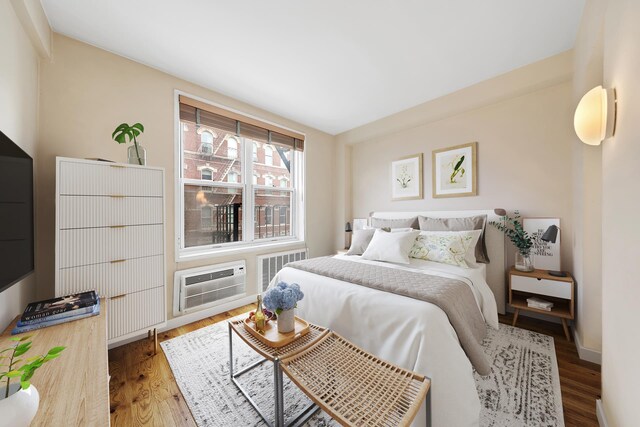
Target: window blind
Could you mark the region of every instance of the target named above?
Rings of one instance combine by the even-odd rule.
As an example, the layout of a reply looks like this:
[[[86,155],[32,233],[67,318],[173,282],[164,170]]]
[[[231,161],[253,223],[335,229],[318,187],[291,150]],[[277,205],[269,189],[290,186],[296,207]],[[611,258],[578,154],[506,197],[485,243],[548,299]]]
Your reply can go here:
[[[180,120],[200,125],[212,127],[218,129],[255,140],[291,147],[295,150],[304,151],[304,135],[287,129],[246,116],[214,106],[180,95],[179,100]]]

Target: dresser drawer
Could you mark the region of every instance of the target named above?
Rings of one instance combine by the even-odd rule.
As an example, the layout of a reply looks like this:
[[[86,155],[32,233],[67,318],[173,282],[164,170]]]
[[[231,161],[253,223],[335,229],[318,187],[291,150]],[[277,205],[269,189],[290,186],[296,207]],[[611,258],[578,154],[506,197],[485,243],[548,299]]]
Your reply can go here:
[[[59,167],[59,195],[99,195],[144,196],[159,197],[163,196],[163,170],[127,166],[123,165],[94,162],[90,163],[67,161],[61,161]]]
[[[92,264],[78,267],[64,268],[59,270],[59,294],[64,295],[80,292],[90,289],[96,289],[101,296],[110,297],[154,288],[160,286],[164,286],[164,254],[156,256],[132,259],[111,263]]]
[[[134,225],[163,224],[163,199],[159,197],[125,197],[60,195],[59,200],[58,220],[60,229],[98,227],[121,225]]]
[[[549,296],[566,299],[571,299],[571,284],[567,282],[544,279],[540,279],[512,274],[511,277],[511,286],[512,290],[532,293]]]
[[[108,338],[110,340],[163,323],[165,319],[166,308],[165,301],[165,287],[159,287],[149,290],[117,296],[107,299],[108,327]]]
[[[164,254],[164,248],[163,225],[143,225],[141,226],[129,226],[113,228],[109,227],[102,228],[68,229],[59,231],[59,268],[67,268],[137,258]]]

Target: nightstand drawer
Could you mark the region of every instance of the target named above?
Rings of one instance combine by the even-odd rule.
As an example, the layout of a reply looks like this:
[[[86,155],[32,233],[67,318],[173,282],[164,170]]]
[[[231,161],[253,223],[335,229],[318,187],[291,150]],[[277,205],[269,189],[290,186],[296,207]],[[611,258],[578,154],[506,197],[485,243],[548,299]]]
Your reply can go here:
[[[539,279],[511,274],[511,286],[512,290],[532,293],[549,296],[566,299],[571,299],[571,284],[567,282],[543,279]]]

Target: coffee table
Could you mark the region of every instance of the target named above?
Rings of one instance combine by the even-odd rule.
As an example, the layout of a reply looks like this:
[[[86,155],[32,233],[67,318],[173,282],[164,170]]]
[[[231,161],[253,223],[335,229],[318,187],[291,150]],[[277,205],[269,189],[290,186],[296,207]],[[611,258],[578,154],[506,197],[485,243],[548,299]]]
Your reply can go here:
[[[229,361],[230,379],[269,427],[285,427],[302,426],[319,408],[314,402],[303,409],[286,426],[284,420],[283,373],[281,367],[281,360],[294,355],[313,345],[329,332],[326,328],[310,324],[309,332],[280,348],[271,347],[256,338],[245,329],[243,320],[229,321]],[[273,362],[274,382],[274,389],[275,421],[271,422],[245,389],[239,383],[238,378],[268,361]],[[235,373],[233,359],[233,334],[241,338],[251,348],[263,358]]]

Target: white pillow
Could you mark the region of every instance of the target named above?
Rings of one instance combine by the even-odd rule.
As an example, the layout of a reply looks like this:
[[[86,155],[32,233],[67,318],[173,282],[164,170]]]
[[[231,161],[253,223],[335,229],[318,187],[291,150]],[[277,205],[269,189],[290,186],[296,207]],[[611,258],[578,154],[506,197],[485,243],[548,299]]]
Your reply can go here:
[[[409,254],[414,244],[416,237],[421,233],[417,230],[400,232],[387,232],[380,229],[376,230],[372,239],[362,257],[369,260],[389,262],[404,264],[409,264]]]
[[[390,228],[386,227],[378,228],[370,226],[366,226],[365,225],[364,230],[382,230],[388,232],[393,232],[391,233],[399,232],[416,231],[418,231],[412,228]]]
[[[475,247],[483,230],[470,230],[468,231],[421,231],[410,251],[410,256],[414,258],[421,259],[453,265],[467,268],[475,266]]]

